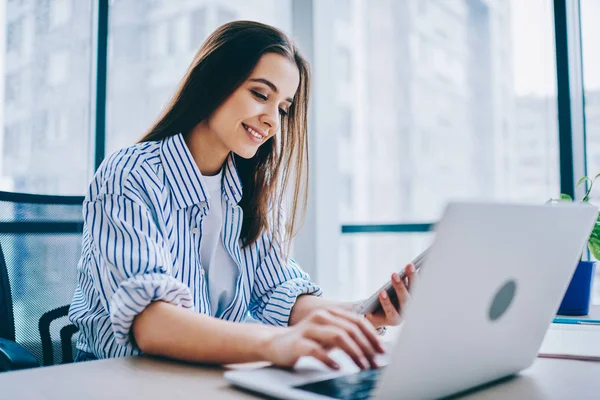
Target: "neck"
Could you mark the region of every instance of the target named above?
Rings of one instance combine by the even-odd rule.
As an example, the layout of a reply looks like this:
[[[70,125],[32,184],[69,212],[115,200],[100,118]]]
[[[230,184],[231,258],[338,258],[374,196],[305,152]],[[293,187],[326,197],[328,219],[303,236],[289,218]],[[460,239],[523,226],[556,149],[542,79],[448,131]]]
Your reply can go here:
[[[195,127],[185,137],[185,141],[195,162],[199,169],[202,175],[207,176],[217,175],[228,156],[229,151],[217,137],[209,129],[204,121]]]

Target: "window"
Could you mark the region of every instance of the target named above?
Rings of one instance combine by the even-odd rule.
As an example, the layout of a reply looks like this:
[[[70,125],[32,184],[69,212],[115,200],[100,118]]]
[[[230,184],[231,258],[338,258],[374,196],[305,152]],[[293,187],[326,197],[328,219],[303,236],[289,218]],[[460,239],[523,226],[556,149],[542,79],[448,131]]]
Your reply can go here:
[[[339,257],[341,268],[338,274],[336,283],[339,287],[338,297],[350,301],[356,301],[367,298],[380,288],[383,283],[390,280],[392,273],[398,271],[403,265],[416,257],[429,246],[433,239],[433,234],[429,233],[390,234],[385,233],[377,234],[357,234],[343,235],[340,242],[340,252]]]
[[[195,10],[190,14],[190,40],[191,50],[195,51],[199,48],[201,44],[208,34],[207,30],[206,13],[206,9],[203,7]]]
[[[176,34],[177,25],[175,20],[170,20],[167,24],[167,54],[170,55],[174,55],[177,51],[177,32]]]
[[[340,77],[341,78],[339,81],[341,85],[345,83],[350,83],[352,79],[352,63],[351,54],[350,50],[344,47],[340,46],[337,50],[338,54],[337,60]]]
[[[218,7],[217,14],[217,25],[219,26],[227,22],[237,19],[237,13],[233,10],[228,8]]]
[[[350,70],[343,68],[334,77],[340,84],[352,76],[354,86],[364,85],[369,95],[357,98],[351,106],[351,114],[358,120],[366,118],[369,122],[352,137],[359,141],[366,137],[374,146],[354,146],[357,169],[368,168],[367,174],[356,173],[358,187],[368,187],[373,176],[384,170],[397,172],[388,176],[398,192],[407,191],[418,183],[428,185],[421,173],[451,167],[453,184],[447,187],[447,192],[438,187],[429,185],[427,193],[435,193],[435,208],[424,208],[416,192],[405,204],[400,193],[394,209],[380,209],[368,206],[373,199],[389,195],[389,184],[371,186],[366,208],[359,205],[352,219],[343,223],[369,223],[412,220],[435,221],[445,203],[452,198],[520,199],[521,187],[518,182],[520,160],[535,154],[541,162],[535,167],[540,176],[552,175],[552,179],[541,180],[535,197],[526,200],[540,204],[558,192],[557,123],[553,35],[552,2],[548,0],[506,3],[500,2],[468,1],[466,14],[462,8],[453,11],[451,3],[428,3],[429,12],[423,15],[403,2],[369,1],[361,20],[352,27],[354,35],[363,38],[351,48],[343,47],[348,54],[342,59],[363,58],[355,62],[345,63]],[[436,31],[445,31],[444,47],[435,40],[427,40],[432,58],[430,63],[405,57],[421,36],[430,36]],[[526,135],[549,145],[543,150],[523,148],[518,142]],[[392,152],[388,157],[374,157],[366,149],[382,148],[376,143],[381,143]],[[420,156],[420,147],[412,144],[426,142],[430,152],[442,157]],[[380,73],[381,63],[397,66],[389,75]],[[451,78],[453,85],[434,79],[438,71]],[[394,22],[409,18],[408,28],[399,30]],[[505,69],[502,54],[510,54],[510,69]],[[405,104],[395,98],[407,93],[410,100]],[[519,120],[526,120],[530,127],[521,131]],[[491,29],[498,22],[506,23],[505,29]],[[504,170],[499,160],[508,160],[509,169]],[[420,26],[435,28],[428,35]],[[347,100],[340,98],[335,101],[346,106]],[[401,179],[407,169],[408,181]],[[383,117],[368,118],[375,113]],[[508,107],[500,101],[507,98]],[[419,138],[426,133],[432,138]],[[399,130],[404,123],[408,130]],[[453,22],[462,17],[459,25]]]
[[[340,134],[344,137],[349,138],[352,136],[353,128],[354,123],[352,113],[352,109],[346,105],[340,105],[339,110],[339,115],[340,119],[338,123],[340,130]]]
[[[552,0],[491,2],[480,0],[460,2],[433,2],[417,7],[412,2],[372,0],[355,2],[360,10],[348,24],[353,46],[348,46],[325,27],[329,18],[337,18],[338,10],[326,3],[316,3],[317,12],[325,16],[317,29],[325,33],[316,41],[316,54],[330,58],[316,60],[314,75],[327,74],[334,84],[315,86],[315,96],[330,99],[326,110],[316,106],[316,119],[330,119],[332,107],[349,107],[353,120],[349,159],[354,160],[349,171],[339,171],[338,180],[343,189],[350,172],[352,185],[361,189],[361,195],[353,197],[350,212],[343,207],[338,208],[340,224],[434,222],[439,218],[445,204],[451,200],[467,199],[520,201],[541,204],[559,193],[557,112],[553,14]],[[397,235],[380,248],[365,245],[356,265],[356,276],[379,272],[387,260],[407,260],[422,249],[408,241],[403,254],[390,254],[404,235]],[[350,79],[352,90],[361,95],[348,96],[335,88],[348,84]],[[346,123],[332,120],[331,124],[338,124],[337,133],[344,135]],[[520,144],[535,140],[543,145],[532,148]],[[329,63],[340,67],[329,70]],[[526,123],[529,127],[520,129]]]
[[[62,110],[54,110],[50,115],[50,122],[48,128],[47,136],[49,141],[56,144],[61,144],[65,143],[68,138],[69,128],[69,116],[65,114]]]
[[[8,106],[8,104],[18,103],[20,101],[22,89],[21,88],[21,81],[19,73],[15,72],[14,74],[5,77],[5,82],[6,86],[5,91],[5,102]]]
[[[0,149],[2,160],[0,167],[0,190],[59,195],[80,195],[84,193],[90,180],[93,167],[90,162],[90,122],[89,118],[92,54],[92,16],[96,2],[90,0],[64,1],[31,0],[20,7],[6,7],[6,23],[3,27],[7,44],[5,52],[11,55],[0,54],[4,62],[0,74],[5,83],[4,94],[0,99],[0,132],[3,136]],[[58,25],[62,29],[52,29]]]
[[[168,28],[168,24],[161,21],[156,23],[152,26],[148,28],[150,35],[150,51],[153,56],[161,57],[167,54],[168,50]],[[111,30],[111,35],[110,39],[114,42],[114,37],[118,36],[116,28]],[[111,64],[113,59],[119,59],[118,55],[110,54]]]
[[[39,35],[43,35],[49,30],[50,24],[50,0],[36,0],[36,7],[34,8],[35,26],[36,33]]]
[[[49,61],[47,69],[47,76],[46,81],[49,86],[57,86],[64,83],[66,79],[68,74],[69,65],[69,53],[66,51],[58,51],[49,55]]]
[[[351,21],[352,13],[352,0],[336,0],[335,3],[335,7],[337,14],[336,16],[341,20],[348,23]]]
[[[44,149],[53,149],[65,142],[68,137],[69,132],[68,128],[69,120],[69,116],[57,109],[45,109],[37,113],[32,120],[32,131],[33,145],[37,147],[41,145]]]
[[[58,27],[65,24],[69,19],[71,15],[71,0],[51,0],[50,7],[49,24],[51,28]]]
[[[21,150],[20,137],[21,137],[18,124],[15,124],[11,126],[6,126],[4,130],[4,153],[5,157],[10,157],[14,158]]]
[[[596,39],[600,33],[597,22],[600,17],[600,3],[594,0],[581,0],[580,4],[581,12],[582,56],[584,79],[584,89],[585,101],[587,168],[588,175],[594,176],[600,173],[600,50],[597,45]],[[600,303],[600,268],[597,268],[594,289],[594,303]],[[600,190],[596,184],[591,195],[593,204],[599,205]]]
[[[33,117],[31,121],[32,135],[32,142],[36,144],[40,144],[45,147],[48,147],[50,144],[47,133],[48,126],[49,120],[48,115],[48,111],[44,109],[37,112]]]
[[[111,47],[115,53],[111,53],[111,59],[117,58],[118,59],[127,60],[131,62],[136,62],[141,59],[143,48],[143,32],[137,26],[133,26],[127,27],[113,33],[114,37],[110,38]]]
[[[5,126],[4,130],[2,162],[1,170],[8,174],[16,174],[20,172],[24,172],[21,166],[24,160],[19,157],[20,154],[29,154],[25,149],[24,136],[21,131],[21,124],[15,123],[9,126]],[[4,190],[12,189],[12,187],[6,187]],[[5,184],[9,185],[12,183],[6,182]]]
[[[291,27],[291,10],[290,1],[254,1],[234,3],[226,8],[216,2],[177,2],[165,1],[158,7],[141,6],[134,9],[131,5],[132,0],[111,2],[109,22],[109,36],[115,49],[131,45],[120,43],[121,40],[131,40],[131,36],[121,36],[120,32],[131,31],[135,23],[136,38],[142,43],[147,42],[149,47],[148,58],[143,52],[135,63],[131,63],[126,54],[116,51],[109,55],[109,64],[107,88],[107,102],[111,104],[111,111],[106,120],[107,144],[107,154],[136,142],[144,133],[158,116],[162,108],[170,98],[196,52],[208,34],[219,25],[234,19],[244,19],[255,20],[272,24],[286,31]]]
[[[598,70],[600,67],[600,52],[595,43],[598,31],[596,27],[596,17],[600,17],[600,3],[595,1],[581,0],[581,19],[583,60],[585,99],[586,133],[587,141],[588,174],[593,175],[600,173],[600,165],[592,161],[600,155],[600,74]],[[600,191],[594,189],[594,195],[598,196]]]
[[[7,53],[21,53],[22,49],[23,41],[23,22],[22,17],[16,20],[7,24]]]
[[[356,277],[357,258],[360,254],[360,246],[356,246],[357,239],[348,237],[340,243],[340,248],[339,261],[346,273],[336,276],[338,284],[341,289],[340,297],[348,301],[352,299],[355,300],[363,299],[371,295],[372,293],[367,293],[361,297],[361,293],[352,293],[350,289],[356,286],[357,275]],[[364,284],[359,287],[365,287],[368,285]],[[376,290],[377,286],[372,290]]]
[[[350,213],[352,210],[352,205],[354,196],[353,191],[353,177],[348,174],[342,174],[342,182],[339,201],[340,201],[342,209],[346,210]]]
[[[428,2],[431,0],[420,0],[422,1],[418,1],[417,5],[418,7],[418,13],[419,15],[423,15],[427,13]]]
[[[519,201],[540,204],[559,193],[555,55],[552,0],[459,1],[331,0],[316,1],[266,0],[229,1],[111,0],[106,111],[107,155],[138,140],[158,116],[203,40],[216,27],[233,19],[256,20],[276,25],[296,39],[309,36],[313,77],[313,103],[311,146],[322,150],[324,143],[334,148],[312,164],[314,176],[326,175],[325,194],[319,193],[318,207],[334,198],[334,207],[318,210],[319,217],[335,215],[335,234],[340,224],[375,223],[436,222],[446,201],[465,198]],[[0,190],[58,194],[83,194],[93,171],[89,157],[92,120],[92,79],[97,0],[10,0],[5,8],[0,74],[4,80],[0,108]],[[420,234],[341,237],[338,245],[324,246],[342,262],[325,262],[324,269],[339,264],[342,268],[329,276],[339,281],[319,282],[331,288],[343,281],[346,297],[367,295],[398,266],[388,260],[405,260],[418,253],[431,237]],[[600,74],[600,51],[594,43],[600,6],[596,0],[581,0],[587,139],[587,161],[590,174],[600,173]],[[297,15],[292,33],[292,8],[308,14],[305,26]],[[372,278],[367,286],[357,286],[366,273]],[[600,301],[600,280],[595,298]],[[599,196],[599,184],[592,196]]]

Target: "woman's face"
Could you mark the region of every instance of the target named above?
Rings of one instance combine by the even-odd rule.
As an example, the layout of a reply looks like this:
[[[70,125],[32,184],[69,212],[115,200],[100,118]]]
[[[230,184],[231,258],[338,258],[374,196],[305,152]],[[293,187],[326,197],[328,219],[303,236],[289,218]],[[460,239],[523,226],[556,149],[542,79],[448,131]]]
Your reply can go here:
[[[260,146],[279,131],[282,117],[288,113],[300,80],[298,68],[294,63],[284,56],[274,53],[267,53],[262,56],[248,79],[237,88],[213,114],[208,120],[208,128],[227,149],[244,158],[250,158],[254,156]]]

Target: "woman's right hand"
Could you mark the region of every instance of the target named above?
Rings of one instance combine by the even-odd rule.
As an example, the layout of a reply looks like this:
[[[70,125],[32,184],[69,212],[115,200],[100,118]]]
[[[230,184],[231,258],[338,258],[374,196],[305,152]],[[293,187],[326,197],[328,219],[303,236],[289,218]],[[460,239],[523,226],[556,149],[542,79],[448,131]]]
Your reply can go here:
[[[314,310],[296,325],[284,329],[273,337],[266,345],[264,351],[265,359],[279,366],[291,367],[303,356],[313,356],[331,368],[336,370],[341,368],[327,353],[334,348],[339,348],[349,355],[359,368],[364,369],[379,367],[374,360],[377,353],[383,354],[384,350],[374,329],[370,322],[361,316],[338,308]]]

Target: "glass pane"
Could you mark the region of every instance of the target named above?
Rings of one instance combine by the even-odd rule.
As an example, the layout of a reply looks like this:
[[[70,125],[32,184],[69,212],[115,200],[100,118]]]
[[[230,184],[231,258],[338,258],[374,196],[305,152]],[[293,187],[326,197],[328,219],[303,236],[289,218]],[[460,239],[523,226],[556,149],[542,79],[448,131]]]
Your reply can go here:
[[[438,219],[447,201],[459,199],[506,200],[540,204],[559,193],[557,112],[552,0],[505,1],[361,0],[316,1],[317,12],[325,16],[317,19],[318,28],[329,33],[316,38],[315,44],[330,49],[327,60],[315,60],[315,75],[329,72],[334,83],[328,86],[314,86],[315,95],[333,99],[327,110],[316,110],[317,118],[330,120],[339,145],[338,161],[339,187],[339,217],[342,223],[432,222]]]
[[[109,32],[107,120],[107,154],[120,148],[131,145],[141,138],[159,114],[162,108],[166,104],[203,41],[214,29],[226,22],[237,19],[248,19],[267,23],[289,32],[291,25],[291,0],[240,0],[221,2],[198,0],[191,2],[164,0],[114,0],[110,5]]]
[[[581,22],[584,82],[585,104],[587,167],[588,175],[594,176],[600,173],[600,49],[597,45],[597,39],[600,34],[597,22],[600,17],[600,3],[596,0],[581,0],[580,4],[581,14]],[[593,302],[600,305],[600,269],[597,266]],[[600,189],[596,183],[591,194],[593,203],[599,206]]]
[[[4,62],[0,64],[0,75],[3,79],[4,90],[0,90],[0,190],[45,194],[78,195],[85,192],[91,173],[90,146],[90,111],[92,20],[93,8],[91,0],[10,0],[5,3],[5,13],[0,13],[0,38],[5,45],[1,54]]]
[[[415,258],[431,244],[434,235],[430,233],[387,233],[385,234],[354,234],[342,235],[340,242],[340,250],[339,257],[341,268],[337,283],[338,287],[335,296],[346,301],[357,301],[370,296],[391,278],[391,274],[400,270],[409,262]]]

